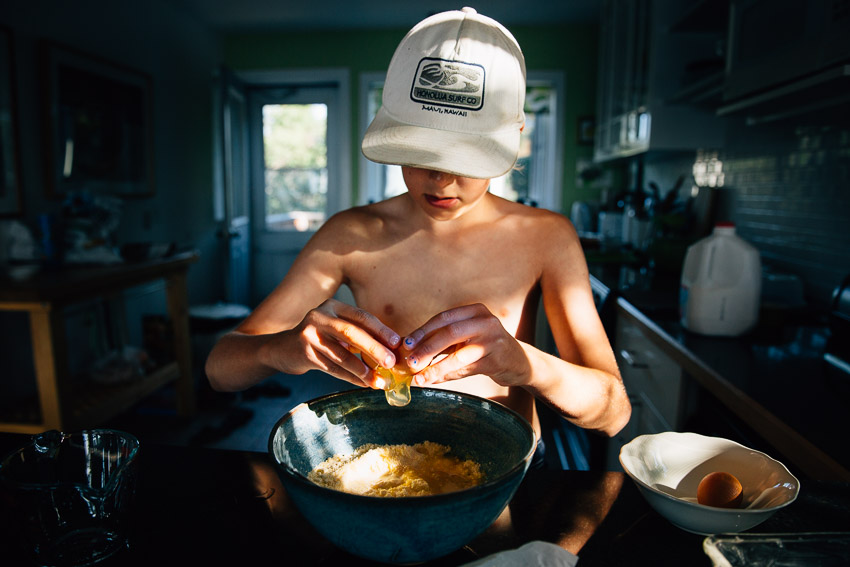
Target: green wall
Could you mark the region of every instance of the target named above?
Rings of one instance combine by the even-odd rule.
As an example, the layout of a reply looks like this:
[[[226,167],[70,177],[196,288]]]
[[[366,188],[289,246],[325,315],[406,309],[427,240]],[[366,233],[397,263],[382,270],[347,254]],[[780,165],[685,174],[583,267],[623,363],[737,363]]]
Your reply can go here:
[[[352,158],[352,179],[357,187],[360,139],[358,119],[359,97],[359,74],[366,72],[386,71],[395,48],[408,30],[348,30],[296,31],[267,33],[233,34],[224,37],[224,63],[235,71],[254,70],[312,68],[348,68],[351,74]],[[596,96],[597,26],[577,25],[511,29],[525,53],[527,70],[563,71],[566,78],[565,144],[563,160],[564,184],[563,207],[566,212],[574,200],[587,198],[588,190],[576,186],[576,160],[592,156],[592,147],[576,144],[577,118],[594,114]]]

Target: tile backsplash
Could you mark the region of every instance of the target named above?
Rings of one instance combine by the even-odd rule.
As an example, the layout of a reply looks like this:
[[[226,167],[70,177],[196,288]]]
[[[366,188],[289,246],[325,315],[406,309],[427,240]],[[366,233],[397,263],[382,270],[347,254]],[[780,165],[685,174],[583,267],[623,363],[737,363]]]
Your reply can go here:
[[[714,219],[735,221],[738,234],[760,250],[764,264],[783,272],[799,276],[803,281],[809,303],[814,307],[827,309],[833,291],[850,272],[850,109],[834,107],[822,112],[748,126],[742,117],[727,118],[726,144],[722,149],[701,150],[689,158],[696,167],[691,181],[697,185],[709,183],[720,196]],[[655,162],[648,172],[664,178],[664,168],[672,169],[666,177],[674,177],[686,164],[680,159]]]

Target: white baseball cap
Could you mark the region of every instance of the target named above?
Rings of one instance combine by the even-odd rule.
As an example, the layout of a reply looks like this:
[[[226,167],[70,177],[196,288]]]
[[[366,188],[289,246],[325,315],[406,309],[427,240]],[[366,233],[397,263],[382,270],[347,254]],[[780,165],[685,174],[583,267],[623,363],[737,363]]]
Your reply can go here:
[[[361,149],[366,158],[379,163],[403,165],[442,171],[466,177],[489,179],[507,173],[515,164],[519,151],[521,130],[524,124],[525,78],[526,72],[523,54],[513,35],[501,24],[468,8],[431,15],[411,29],[398,46],[389,65],[383,92],[382,105],[364,136]]]

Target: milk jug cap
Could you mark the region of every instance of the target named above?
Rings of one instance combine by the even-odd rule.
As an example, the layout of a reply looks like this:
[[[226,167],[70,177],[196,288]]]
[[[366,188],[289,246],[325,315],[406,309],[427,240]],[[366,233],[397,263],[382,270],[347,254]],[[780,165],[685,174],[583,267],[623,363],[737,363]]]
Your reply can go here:
[[[735,223],[726,221],[728,222],[716,222],[713,232],[714,234],[723,235],[735,234]]]

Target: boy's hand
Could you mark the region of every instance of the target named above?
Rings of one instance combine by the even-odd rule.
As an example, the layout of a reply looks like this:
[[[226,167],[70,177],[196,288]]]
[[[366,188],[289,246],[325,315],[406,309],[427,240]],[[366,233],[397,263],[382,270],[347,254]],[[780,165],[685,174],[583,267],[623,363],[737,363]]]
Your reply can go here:
[[[530,375],[530,364],[523,349],[517,340],[505,330],[499,319],[482,304],[475,304],[448,310],[433,317],[421,327],[406,337],[401,343],[400,351],[413,371],[418,373],[414,376],[414,385],[424,386],[481,374],[486,375],[502,386],[518,386],[526,384]]]
[[[290,357],[286,366],[293,371],[305,372],[314,369],[319,369],[335,377],[359,386],[374,387],[374,373],[372,369],[376,364],[392,368],[396,361],[393,349],[399,345],[400,336],[368,312],[330,298],[316,308],[309,311],[299,325],[289,331],[283,331],[295,344],[279,352],[280,356]],[[368,365],[355,354],[362,354]],[[293,365],[293,360],[301,362]]]

